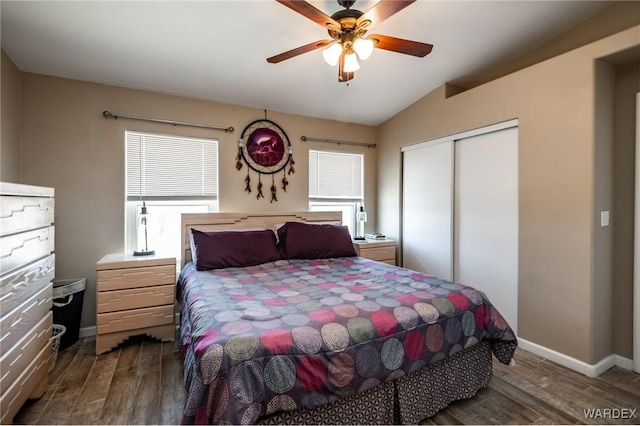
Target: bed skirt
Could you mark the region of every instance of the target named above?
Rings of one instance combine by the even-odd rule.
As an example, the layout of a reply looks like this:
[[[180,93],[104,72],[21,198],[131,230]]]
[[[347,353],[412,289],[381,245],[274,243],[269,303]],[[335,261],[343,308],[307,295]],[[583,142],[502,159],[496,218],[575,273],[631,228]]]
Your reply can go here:
[[[484,341],[433,364],[424,367],[407,375],[403,375],[359,393],[342,398],[312,409],[274,413],[257,419],[259,424],[416,424],[433,415],[456,400],[471,398],[482,388],[488,384],[492,376],[492,350],[490,341]]]

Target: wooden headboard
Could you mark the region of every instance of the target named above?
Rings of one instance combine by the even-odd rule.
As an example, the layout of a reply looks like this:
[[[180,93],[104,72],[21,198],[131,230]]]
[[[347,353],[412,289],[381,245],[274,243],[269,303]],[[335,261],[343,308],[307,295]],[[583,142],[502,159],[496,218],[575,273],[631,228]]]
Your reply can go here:
[[[320,223],[341,222],[342,218],[342,212],[273,212],[271,213],[183,213],[181,223],[181,268],[191,260],[190,237],[190,232],[193,228],[203,231],[240,229],[247,230],[272,229],[277,225],[290,221],[313,223]]]

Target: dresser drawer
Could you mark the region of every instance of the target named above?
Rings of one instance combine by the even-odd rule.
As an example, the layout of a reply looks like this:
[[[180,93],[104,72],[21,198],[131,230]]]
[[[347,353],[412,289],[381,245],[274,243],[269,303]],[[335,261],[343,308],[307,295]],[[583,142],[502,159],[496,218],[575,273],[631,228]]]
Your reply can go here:
[[[101,313],[148,307],[173,304],[174,298],[174,284],[161,286],[137,288],[135,289],[108,291],[100,291],[97,295],[97,312]]]
[[[33,294],[51,283],[54,278],[55,272],[55,255],[52,254],[47,257],[25,266],[0,277],[0,312],[9,312],[23,302]]]
[[[38,323],[44,317],[45,317],[52,306],[52,286],[47,286],[21,304],[14,310],[4,315],[0,319],[0,346],[3,352],[11,348]]]
[[[363,249],[361,249],[361,256],[373,260],[380,261],[395,260],[395,246],[387,246],[385,247],[374,247]]]
[[[40,350],[35,358],[21,373],[21,374],[8,389],[3,389],[0,399],[0,413],[2,413],[1,424],[9,424],[12,420],[23,404],[28,398],[32,397],[32,393],[38,384],[43,380],[47,380],[48,369],[52,352],[49,344]]]
[[[7,389],[14,381],[26,368],[30,362],[34,359],[44,346],[51,347],[49,339],[52,335],[52,313],[50,310],[46,316],[39,321],[32,329],[27,332],[17,344],[6,352],[4,350],[0,362],[0,370],[1,374],[0,383],[0,389]]]
[[[175,284],[175,263],[168,265],[106,270],[97,270],[98,291],[103,291],[118,290],[169,284]]]
[[[107,313],[102,313],[97,315],[97,334],[119,332],[117,331],[131,330],[162,325],[171,324],[174,322],[174,307],[172,303],[171,305],[137,309]]]
[[[2,226],[0,229],[0,236],[12,234],[40,228],[47,227],[54,222],[54,198],[27,197],[19,196],[8,196],[4,195],[0,197],[0,218],[2,218]]]
[[[54,226],[46,228],[0,237],[0,271],[7,272],[21,267],[51,254],[54,250]]]

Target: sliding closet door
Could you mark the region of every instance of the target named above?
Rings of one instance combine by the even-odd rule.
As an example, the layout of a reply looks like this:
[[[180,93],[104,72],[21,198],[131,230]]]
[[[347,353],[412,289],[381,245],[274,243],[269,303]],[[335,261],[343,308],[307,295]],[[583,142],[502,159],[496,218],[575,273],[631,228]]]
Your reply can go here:
[[[452,259],[453,151],[453,141],[404,148],[403,155],[403,266],[410,269],[438,276],[447,279],[452,279]]]
[[[459,282],[470,285],[484,292],[517,333],[518,245],[518,133],[517,126],[459,140],[455,142],[454,279]]]

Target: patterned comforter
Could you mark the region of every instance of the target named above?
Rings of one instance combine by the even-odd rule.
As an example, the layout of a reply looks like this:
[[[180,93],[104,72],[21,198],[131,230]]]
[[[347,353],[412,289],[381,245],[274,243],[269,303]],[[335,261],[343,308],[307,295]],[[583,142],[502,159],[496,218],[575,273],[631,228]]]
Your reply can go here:
[[[178,297],[181,302],[181,341],[185,358],[185,380],[187,395],[182,423],[220,423],[247,424],[255,422],[260,416],[278,411],[312,408],[373,387],[441,360],[485,339],[490,339],[495,357],[508,364],[516,347],[516,339],[508,324],[482,293],[470,287],[401,268],[357,257],[317,260],[281,260],[252,267],[199,271],[190,263],[183,269],[178,281]]]

